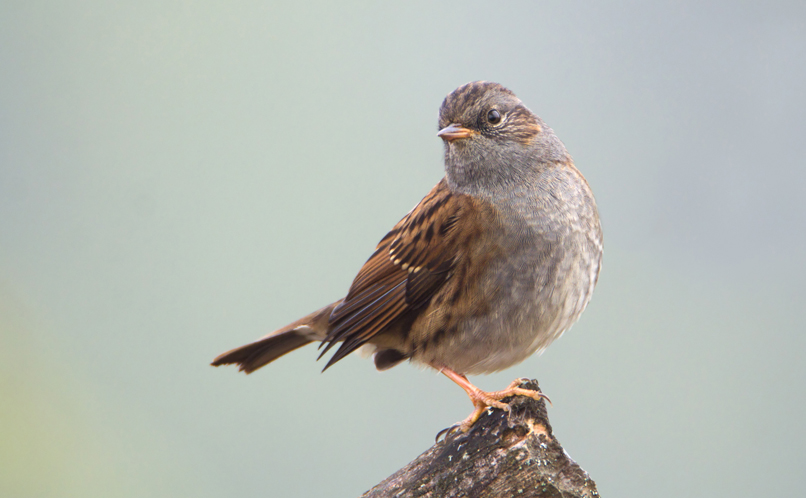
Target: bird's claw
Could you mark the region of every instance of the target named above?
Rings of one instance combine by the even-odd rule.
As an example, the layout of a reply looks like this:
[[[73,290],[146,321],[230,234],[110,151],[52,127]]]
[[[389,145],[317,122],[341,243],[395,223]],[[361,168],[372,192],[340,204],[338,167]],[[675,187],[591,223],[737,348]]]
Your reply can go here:
[[[436,444],[440,441],[440,437],[443,435],[445,440],[459,430],[461,433],[461,424],[455,424],[450,427],[443,429],[437,433],[435,440]]]

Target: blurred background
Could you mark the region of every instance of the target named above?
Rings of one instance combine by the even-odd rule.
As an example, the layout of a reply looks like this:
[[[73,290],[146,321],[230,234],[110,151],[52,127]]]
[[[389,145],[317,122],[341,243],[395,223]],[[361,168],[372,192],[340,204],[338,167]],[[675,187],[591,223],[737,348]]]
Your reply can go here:
[[[517,377],[537,378],[554,403],[549,413],[556,434],[570,455],[593,476],[603,496],[774,496],[800,492],[806,444],[805,361],[806,197],[806,3],[802,2],[431,2],[141,2],[2,2],[0,15],[0,495],[9,497],[272,496],[357,496],[429,448],[437,432],[466,416],[472,408],[463,391],[442,376],[406,364],[379,374],[368,360],[352,355],[322,375],[314,346],[303,349],[250,376],[208,364],[220,352],[253,340],[341,296],[380,238],[442,177],[442,142],[435,136],[438,108],[445,95],[464,82],[481,79],[502,82],[557,131],[597,195],[605,233],[605,258],[599,286],[582,320],[542,355],[498,374],[470,379],[485,389],[500,389]]]

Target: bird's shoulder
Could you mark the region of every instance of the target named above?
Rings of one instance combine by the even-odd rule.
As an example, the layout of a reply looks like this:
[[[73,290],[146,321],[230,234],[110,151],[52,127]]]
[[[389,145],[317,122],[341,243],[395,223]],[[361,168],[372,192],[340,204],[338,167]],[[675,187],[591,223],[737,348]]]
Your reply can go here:
[[[342,303],[333,310],[330,319],[331,327],[325,352],[337,342],[343,342],[329,362],[328,366],[368,341],[395,321],[404,317],[413,318],[427,308],[426,304],[442,289],[465,260],[473,259],[474,254],[485,251],[486,232],[497,225],[497,211],[491,203],[467,194],[453,192],[444,177],[417,205],[398,222],[378,244],[375,251],[359,271]]]

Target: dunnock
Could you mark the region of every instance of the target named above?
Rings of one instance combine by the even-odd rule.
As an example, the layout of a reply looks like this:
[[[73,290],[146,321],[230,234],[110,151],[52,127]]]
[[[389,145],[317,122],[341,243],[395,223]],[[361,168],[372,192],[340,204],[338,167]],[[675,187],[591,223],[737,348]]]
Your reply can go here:
[[[602,233],[595,201],[588,184],[553,131],[534,115],[511,91],[494,82],[474,82],[459,87],[445,98],[440,108],[438,136],[444,140],[446,176],[382,240],[353,281],[346,297],[266,336],[216,357],[212,365],[238,364],[247,374],[310,342],[319,341],[325,346],[319,358],[338,344],[325,369],[363,345],[372,349],[376,369],[385,370],[407,359],[436,369],[464,388],[476,408],[458,427],[466,432],[489,405],[508,410],[500,400],[511,395],[541,396],[535,392],[521,389],[517,380],[501,392],[484,392],[470,383],[465,375],[495,372],[513,365],[546,348],[578,319],[589,301],[598,278],[602,257]]]

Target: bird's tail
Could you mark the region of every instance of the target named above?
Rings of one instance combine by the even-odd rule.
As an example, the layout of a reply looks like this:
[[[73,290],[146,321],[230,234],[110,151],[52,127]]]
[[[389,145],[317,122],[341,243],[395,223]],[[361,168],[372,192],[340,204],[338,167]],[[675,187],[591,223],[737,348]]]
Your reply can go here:
[[[314,341],[322,341],[327,335],[329,317],[332,311],[341,301],[337,301],[307,316],[271,333],[256,341],[226,352],[216,357],[211,364],[215,366],[230,364],[238,364],[240,371],[250,373],[284,355]]]

